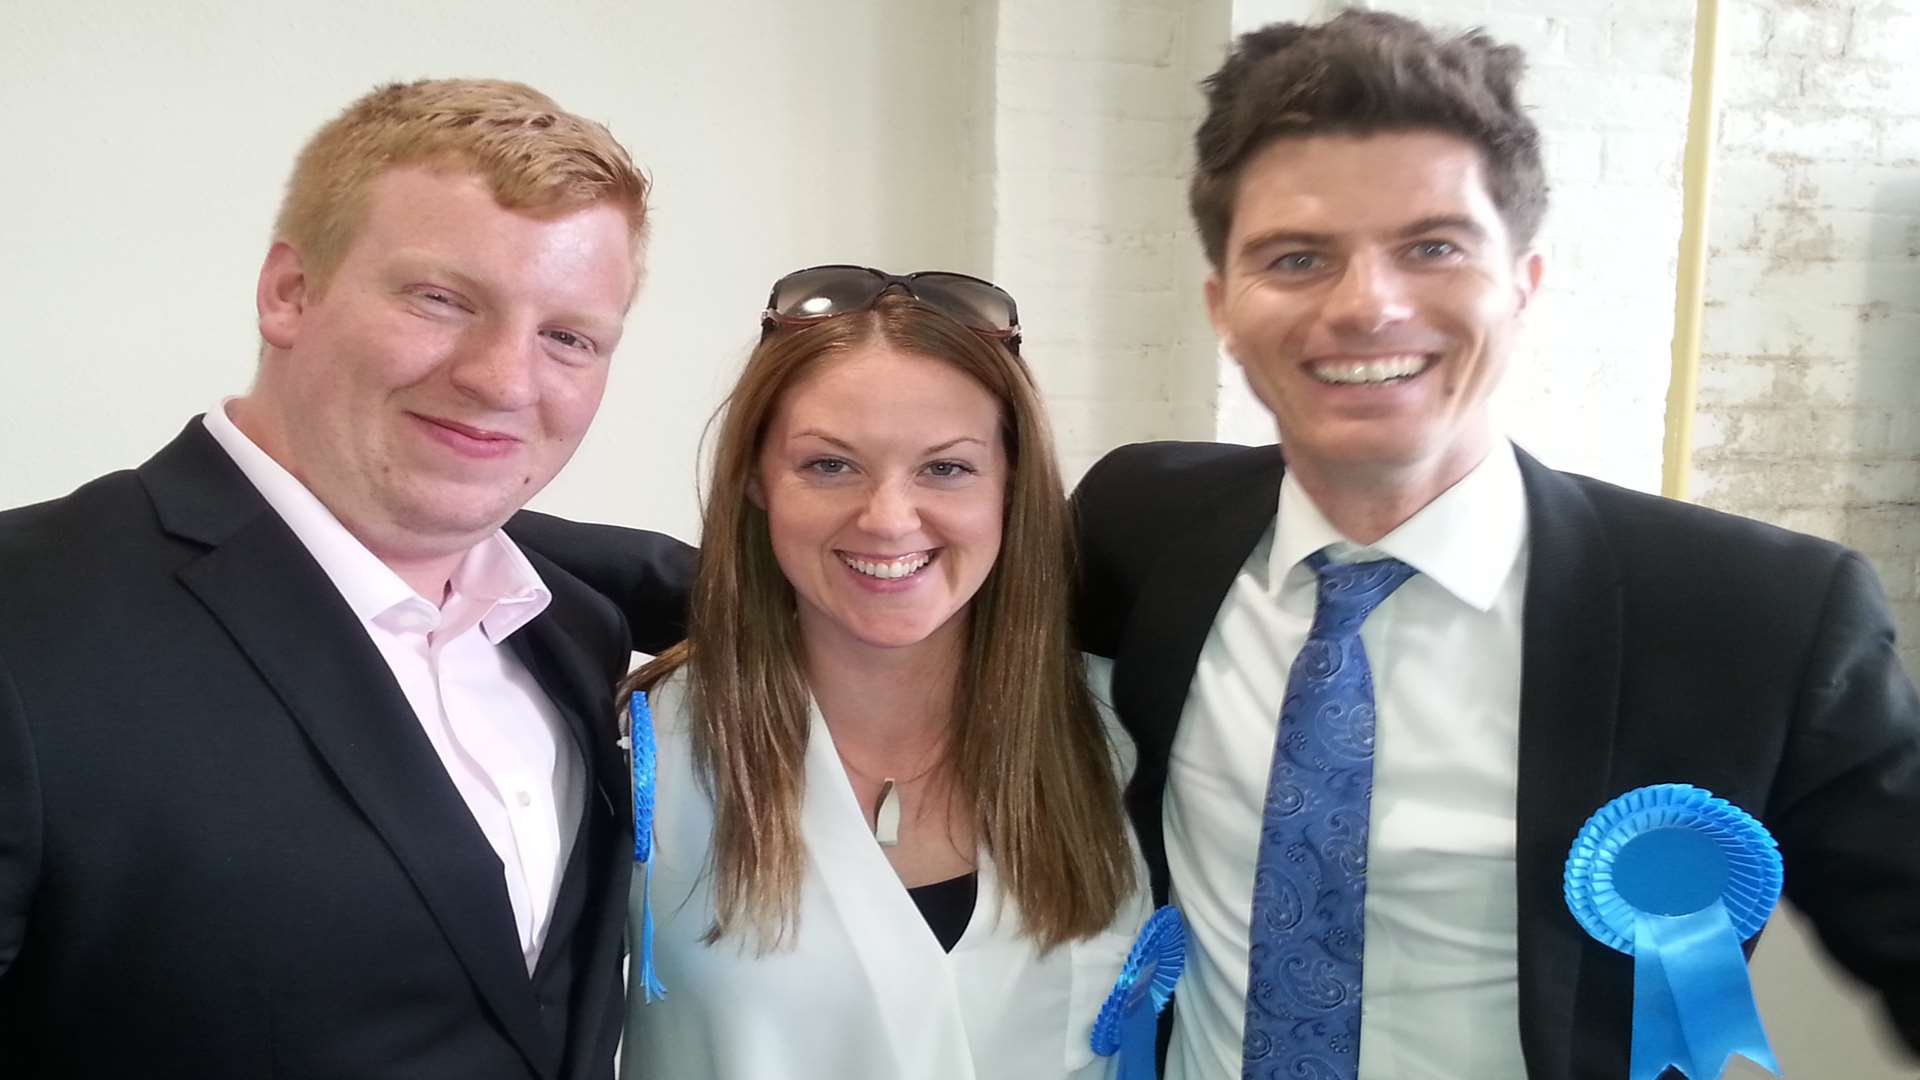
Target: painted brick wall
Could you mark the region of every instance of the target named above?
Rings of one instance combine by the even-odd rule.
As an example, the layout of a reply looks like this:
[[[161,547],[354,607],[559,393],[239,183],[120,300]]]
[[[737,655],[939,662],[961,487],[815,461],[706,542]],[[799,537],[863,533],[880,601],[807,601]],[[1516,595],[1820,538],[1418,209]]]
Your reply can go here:
[[[1196,83],[1218,63],[1227,33],[1227,0],[1003,0],[997,6],[991,247],[994,276],[1022,300],[1026,355],[1046,393],[1068,482],[1115,444],[1158,438],[1210,438],[1213,430],[1212,339],[1201,294],[1204,260],[1186,218],[1184,191],[1191,137],[1202,104]]]
[[[1856,3],[1833,0],[1725,0],[1700,393],[1695,432],[1694,495],[1708,505],[1839,540],[1863,551],[1877,568],[1893,603],[1907,669],[1920,671],[1920,86],[1909,72],[1920,37],[1920,0]],[[1895,1049],[1874,1009],[1820,953],[1799,920],[1783,915],[1754,958],[1756,992],[1784,1065],[1868,1080],[1912,1076],[1915,1062]]]
[[[1710,505],[1840,540],[1863,551],[1876,566],[1894,603],[1908,670],[1920,669],[1920,85],[1910,70],[1920,39],[1920,0],[1850,3],[1804,0],[1735,0],[1726,4],[1700,407],[1696,430],[1695,494]]]
[[[1531,66],[1523,91],[1543,132],[1554,201],[1540,239],[1547,265],[1545,282],[1501,394],[1500,411],[1508,432],[1549,463],[1646,490],[1659,489],[1681,205],[1681,165],[1690,95],[1693,5],[1679,0],[1426,0],[1352,4],[1307,0],[1240,0],[1233,6],[1236,32],[1277,20],[1319,19],[1347,6],[1397,11],[1448,28],[1484,27],[1496,38],[1525,48]],[[1220,371],[1220,438],[1232,441],[1272,441],[1271,423],[1251,400],[1237,369],[1223,362]]]

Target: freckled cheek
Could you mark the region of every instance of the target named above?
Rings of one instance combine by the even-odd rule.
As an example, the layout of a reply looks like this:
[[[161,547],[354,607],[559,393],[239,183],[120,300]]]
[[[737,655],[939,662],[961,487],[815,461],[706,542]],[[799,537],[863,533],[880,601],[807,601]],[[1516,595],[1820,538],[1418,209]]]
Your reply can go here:
[[[847,515],[829,504],[802,496],[798,498],[775,491],[768,502],[768,526],[771,543],[784,568],[832,558],[833,539]]]
[[[955,561],[955,571],[962,570],[961,562],[971,564],[964,568],[967,572],[983,575],[997,560],[1004,537],[1004,523],[1001,508],[1003,497],[998,490],[978,502],[934,522],[948,546],[959,546],[965,548],[965,559]]]

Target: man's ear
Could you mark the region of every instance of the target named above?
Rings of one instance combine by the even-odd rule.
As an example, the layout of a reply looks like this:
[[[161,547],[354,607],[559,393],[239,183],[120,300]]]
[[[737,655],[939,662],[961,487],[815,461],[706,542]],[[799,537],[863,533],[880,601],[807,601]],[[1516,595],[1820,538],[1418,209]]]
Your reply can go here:
[[[1208,274],[1204,284],[1204,294],[1208,316],[1220,345],[1221,350],[1238,361],[1231,332],[1225,319],[1225,285],[1221,272],[1216,270]]]
[[[1515,278],[1518,295],[1516,313],[1525,311],[1541,285],[1544,273],[1544,258],[1538,250],[1530,250],[1519,258],[1516,268]]]
[[[284,241],[277,241],[270,247],[259,274],[256,291],[259,330],[262,338],[273,348],[290,349],[296,340],[310,292],[310,283],[300,252]]]

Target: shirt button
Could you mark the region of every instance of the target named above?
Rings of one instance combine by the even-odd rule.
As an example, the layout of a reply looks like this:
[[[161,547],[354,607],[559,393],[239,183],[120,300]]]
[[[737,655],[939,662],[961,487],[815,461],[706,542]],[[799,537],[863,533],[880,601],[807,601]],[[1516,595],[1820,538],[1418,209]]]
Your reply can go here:
[[[530,807],[532,800],[530,793],[523,790],[516,792],[516,799],[520,807],[525,808]]]

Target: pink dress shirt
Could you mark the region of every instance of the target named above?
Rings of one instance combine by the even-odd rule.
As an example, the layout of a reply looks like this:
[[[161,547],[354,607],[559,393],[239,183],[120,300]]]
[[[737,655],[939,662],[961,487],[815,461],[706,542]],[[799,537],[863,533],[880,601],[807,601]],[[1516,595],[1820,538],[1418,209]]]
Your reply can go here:
[[[563,718],[505,642],[546,608],[552,596],[526,557],[499,531],[472,547],[453,574],[443,605],[422,597],[355,538],[307,488],[244,435],[225,414],[225,402],[205,415],[205,426],[323,569],[383,656],[450,777],[500,861],[527,969],[535,968],[583,809],[583,763]]]

